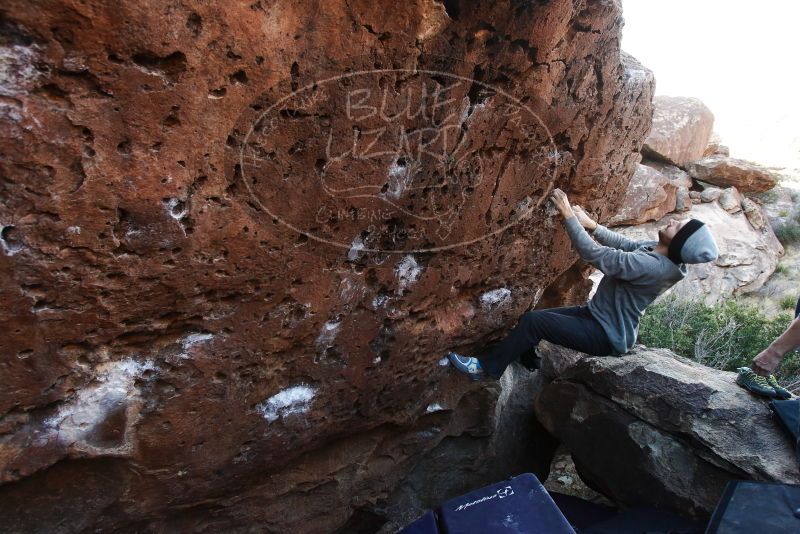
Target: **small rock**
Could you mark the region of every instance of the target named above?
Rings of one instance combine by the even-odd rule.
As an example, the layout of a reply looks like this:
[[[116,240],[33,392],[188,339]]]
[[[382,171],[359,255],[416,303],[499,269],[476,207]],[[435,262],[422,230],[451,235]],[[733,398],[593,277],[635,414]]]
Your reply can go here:
[[[703,153],[704,157],[716,154],[719,149],[721,141],[721,138],[718,133],[712,132],[707,145]]]
[[[557,478],[558,482],[565,486],[571,486],[573,483],[573,479],[571,476],[567,475],[563,475]]]
[[[712,202],[718,200],[721,195],[722,191],[720,188],[714,187],[708,187],[701,192],[700,196],[700,200],[705,203]]]
[[[718,199],[721,207],[730,213],[736,213],[742,210],[741,201],[741,196],[735,187],[731,187],[722,191]]]
[[[690,196],[690,191],[684,187],[680,187],[676,193],[676,202],[675,211],[680,212],[684,212],[690,210],[693,201]]]
[[[756,229],[762,231],[766,230],[768,224],[760,206],[751,199],[744,197],[741,202],[741,206],[750,224]]]
[[[561,470],[565,469],[567,467],[567,463],[563,461],[558,461],[560,462],[556,462],[554,466],[556,469]]]
[[[700,197],[700,192],[696,191],[689,191],[689,197],[694,200],[700,200],[701,196]]]

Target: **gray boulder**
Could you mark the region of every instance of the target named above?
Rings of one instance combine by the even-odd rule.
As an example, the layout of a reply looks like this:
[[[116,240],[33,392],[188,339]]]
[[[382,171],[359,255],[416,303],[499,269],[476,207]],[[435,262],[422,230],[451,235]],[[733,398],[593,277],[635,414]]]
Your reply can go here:
[[[681,514],[705,518],[713,509],[729,480],[742,479],[798,484],[800,476],[792,443],[779,427],[765,401],[750,394],[735,384],[735,374],[708,368],[663,349],[650,349],[638,345],[630,354],[620,357],[591,357],[542,342],[539,351],[543,358],[542,372],[547,382],[535,399],[536,414],[547,430],[559,438],[571,453],[585,482],[620,505],[632,506],[643,505],[669,509]]]

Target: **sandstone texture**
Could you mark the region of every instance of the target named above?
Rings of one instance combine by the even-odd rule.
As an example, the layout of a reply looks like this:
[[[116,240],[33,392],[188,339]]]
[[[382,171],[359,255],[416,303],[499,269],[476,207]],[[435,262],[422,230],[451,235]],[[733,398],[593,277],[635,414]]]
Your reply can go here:
[[[687,168],[692,177],[721,187],[735,187],[743,193],[758,193],[772,189],[777,183],[775,178],[768,170],[761,166],[744,160],[729,157],[722,155],[713,155],[691,163]]]
[[[712,133],[714,118],[713,114],[699,99],[690,97],[675,97],[660,95],[654,98],[653,126],[645,142],[642,153],[646,157],[663,161],[679,167],[683,167],[703,157]]]
[[[688,275],[661,297],[674,293],[678,297],[694,300],[700,299],[709,304],[719,302],[729,297],[754,291],[760,288],[774,271],[784,250],[764,216],[761,207],[749,199],[742,200],[743,209],[730,214],[716,201],[693,205],[691,211],[671,216],[683,219],[689,217],[698,219],[706,223],[714,236],[721,253],[715,262],[688,266]],[[618,229],[622,234],[635,239],[656,239],[658,229],[666,225],[666,220]]]
[[[610,219],[607,224],[609,226],[634,225],[659,219],[676,209],[676,198],[679,185],[673,180],[651,167],[639,164],[627,190],[619,213]]]
[[[740,479],[798,484],[800,480],[793,443],[778,425],[765,401],[750,394],[735,384],[735,373],[715,370],[675,355],[669,351],[636,346],[630,354],[620,357],[592,357],[543,343],[540,352],[547,382],[535,400],[537,416],[549,431],[559,438],[571,453],[582,479],[618,504],[628,506],[650,506],[705,518],[713,511],[728,481]]]
[[[577,259],[560,224],[544,206],[549,192],[560,186],[602,221],[616,214],[651,125],[653,74],[619,49],[622,18],[617,2],[484,3],[477,7],[459,2],[246,2],[57,0],[43,4],[9,0],[0,9],[0,168],[0,323],[5,334],[0,342],[0,517],[9,532],[153,531],[296,532],[370,531],[389,521],[385,507],[409,471],[447,438],[482,439],[495,427],[463,420],[499,406],[477,386],[450,379],[440,360],[449,349],[469,350],[499,337],[572,267]]]

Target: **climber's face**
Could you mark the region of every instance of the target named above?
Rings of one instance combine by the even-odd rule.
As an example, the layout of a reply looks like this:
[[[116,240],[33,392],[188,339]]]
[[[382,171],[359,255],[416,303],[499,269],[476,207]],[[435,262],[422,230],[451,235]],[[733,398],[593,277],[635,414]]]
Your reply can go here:
[[[667,226],[663,229],[658,232],[659,242],[667,247],[669,245],[674,237],[683,226],[689,222],[689,219],[682,221],[676,219],[671,219]]]

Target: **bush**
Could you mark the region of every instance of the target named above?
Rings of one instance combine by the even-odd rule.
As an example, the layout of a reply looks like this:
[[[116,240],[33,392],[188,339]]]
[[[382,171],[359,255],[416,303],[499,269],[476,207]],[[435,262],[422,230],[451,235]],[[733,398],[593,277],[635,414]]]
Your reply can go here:
[[[667,348],[678,354],[695,360],[710,367],[731,371],[750,364],[752,359],[784,331],[794,317],[790,314],[783,313],[774,318],[768,318],[756,307],[731,300],[721,304],[711,305],[668,297],[661,302],[648,308],[640,324],[639,342],[650,347]],[[800,373],[800,359],[794,353],[784,359],[779,375],[785,380],[795,381]]]
[[[774,229],[775,234],[779,241],[784,245],[789,245],[800,242],[800,213],[796,213],[792,218],[781,224],[776,225]]]
[[[791,296],[786,296],[781,299],[779,304],[780,304],[781,309],[790,310],[794,310],[796,303],[795,297]]]
[[[784,245],[791,245],[800,242],[800,224],[794,221],[790,221],[786,223],[778,225],[775,229],[775,234],[779,241]]]

